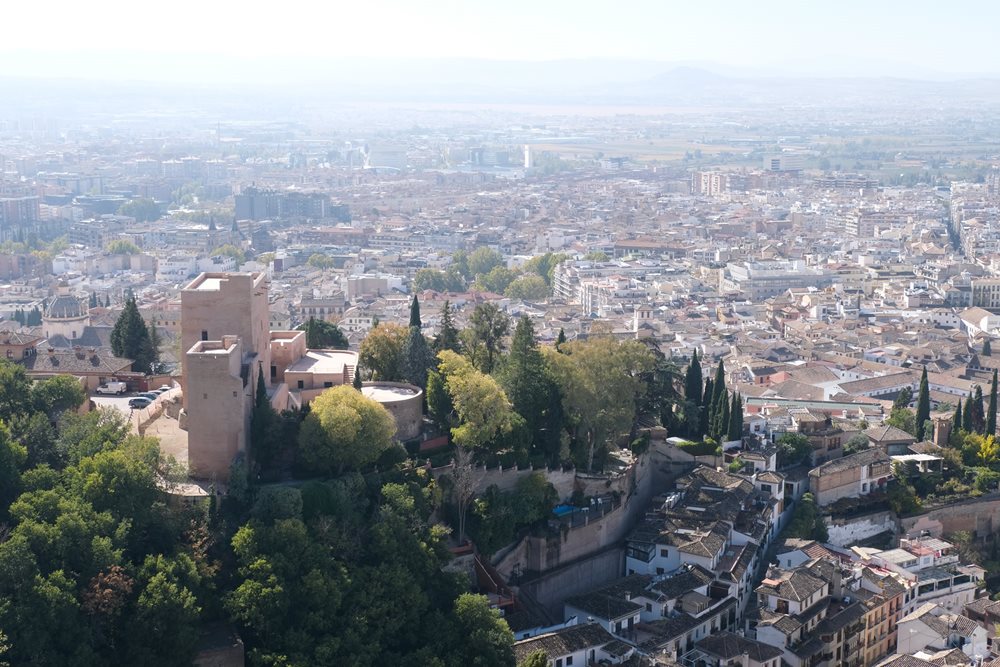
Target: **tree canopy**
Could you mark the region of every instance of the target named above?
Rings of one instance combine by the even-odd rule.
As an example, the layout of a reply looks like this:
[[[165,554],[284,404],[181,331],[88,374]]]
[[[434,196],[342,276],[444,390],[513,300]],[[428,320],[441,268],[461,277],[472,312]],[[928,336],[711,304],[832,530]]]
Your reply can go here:
[[[111,333],[110,339],[112,350],[115,356],[133,360],[132,369],[136,371],[149,373],[159,358],[159,351],[154,347],[149,328],[139,312],[137,304],[134,296],[130,296],[125,302],[123,310],[116,321]]]
[[[395,420],[383,406],[349,386],[338,386],[326,390],[311,402],[309,412],[302,424],[299,434],[299,450],[303,464],[310,470],[321,474],[342,473],[345,469],[360,470],[374,463],[384,451],[394,446]]]

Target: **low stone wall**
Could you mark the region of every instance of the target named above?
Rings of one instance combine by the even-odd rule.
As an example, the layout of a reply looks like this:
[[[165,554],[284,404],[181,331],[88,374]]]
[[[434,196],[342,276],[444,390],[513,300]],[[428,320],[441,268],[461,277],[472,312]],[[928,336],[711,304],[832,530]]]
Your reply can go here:
[[[554,486],[561,500],[568,500],[573,494],[576,477],[576,471],[572,469],[565,470],[559,469],[548,470],[543,468],[535,469],[530,467],[520,468],[515,467],[507,468],[499,467],[490,469],[482,466],[477,468],[475,475],[479,481],[476,491],[477,494],[481,493],[492,485],[496,485],[501,491],[512,491],[517,485],[519,481],[535,472],[542,472],[548,481]],[[431,474],[436,478],[440,476],[450,474],[453,464],[431,469]]]
[[[961,531],[968,531],[981,538],[1000,530],[1000,494],[993,493],[977,498],[970,498],[932,509],[920,515],[899,519],[902,532],[909,535],[917,534],[926,531],[931,535],[936,537]]]
[[[562,528],[559,535],[541,537],[537,536],[526,536],[510,551],[502,552],[502,557],[494,560],[495,567],[505,578],[518,571],[547,572],[558,568],[567,563],[588,557],[596,552],[617,544],[625,538],[635,525],[636,521],[645,511],[657,487],[654,483],[654,468],[651,455],[647,453],[637,458],[625,473],[613,479],[613,487],[620,490],[621,504],[615,509],[582,525]],[[601,493],[607,493],[609,489],[601,486]]]
[[[829,534],[828,542],[836,546],[845,547],[853,545],[882,533],[889,532],[895,533],[898,529],[894,515],[890,512],[884,511],[843,519],[825,516],[824,520]]]

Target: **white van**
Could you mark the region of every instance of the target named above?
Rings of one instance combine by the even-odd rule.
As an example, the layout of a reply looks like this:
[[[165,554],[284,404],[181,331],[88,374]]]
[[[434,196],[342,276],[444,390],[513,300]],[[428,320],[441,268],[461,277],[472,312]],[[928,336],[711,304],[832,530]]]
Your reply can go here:
[[[98,394],[115,394],[119,395],[124,394],[127,390],[127,386],[125,382],[110,382],[101,385],[94,391]]]

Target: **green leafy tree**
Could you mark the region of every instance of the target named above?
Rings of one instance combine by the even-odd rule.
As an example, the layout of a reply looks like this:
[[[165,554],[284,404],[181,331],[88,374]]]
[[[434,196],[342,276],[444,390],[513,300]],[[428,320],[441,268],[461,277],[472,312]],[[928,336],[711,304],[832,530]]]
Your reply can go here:
[[[308,320],[297,328],[306,332],[306,346],[311,349],[337,349],[344,350],[349,348],[349,339],[337,325],[323,320],[318,320],[311,316]]]
[[[109,254],[116,255],[135,255],[141,253],[141,249],[131,241],[121,239],[117,239],[110,242],[105,249]]]
[[[77,378],[67,375],[60,375],[36,382],[32,385],[30,397],[37,411],[44,413],[54,422],[67,410],[75,410],[83,404],[87,397],[86,391]]]
[[[470,320],[469,337],[470,343],[466,348],[475,367],[486,373],[492,373],[497,361],[504,350],[504,339],[509,334],[510,320],[507,314],[494,304],[490,303],[481,303],[476,306]]]
[[[844,445],[844,456],[846,456],[866,450],[870,448],[870,441],[866,435],[859,433],[850,438]]]
[[[511,405],[503,390],[494,378],[474,368],[468,360],[448,350],[439,353],[439,371],[444,379],[446,389],[452,404],[457,423],[451,429],[452,440],[460,446],[473,450],[482,449],[494,442],[498,437],[512,431],[514,414]]]
[[[219,256],[230,257],[234,259],[238,267],[246,262],[246,255],[244,251],[238,247],[232,244],[225,244],[214,249],[211,253],[212,256]]]
[[[812,458],[813,449],[806,436],[796,433],[785,433],[776,440],[777,452],[777,464],[779,468],[794,466],[808,461]]]
[[[398,381],[403,379],[403,371],[404,349],[409,333],[409,329],[395,324],[383,324],[371,329],[359,347],[359,363],[372,374],[373,379],[384,381]]]
[[[455,601],[454,616],[458,650],[451,657],[455,665],[475,665],[479,667],[507,667],[515,662],[513,647],[513,635],[505,620],[500,616],[498,611],[491,608],[487,598],[480,595],[462,594]]]
[[[566,343],[558,350],[546,349],[546,358],[563,400],[563,406],[574,441],[581,447],[579,462],[589,470],[593,470],[596,455],[605,449],[610,439],[627,432],[633,424],[637,411],[636,407],[646,386],[641,377],[654,367],[654,357],[645,346],[635,341],[620,342],[604,337]]]
[[[496,266],[487,273],[478,276],[472,286],[475,290],[499,294],[503,294],[517,276],[515,272],[503,266]]]
[[[16,496],[20,488],[21,470],[28,456],[27,449],[22,445],[13,441],[7,426],[0,422],[0,518],[5,517],[7,507]]]
[[[792,519],[787,530],[788,536],[803,539],[810,539],[825,542],[828,538],[828,531],[817,506],[813,494],[806,492],[798,502],[794,510]]]
[[[147,199],[142,198],[132,200],[121,205],[118,210],[118,214],[135,218],[139,222],[150,222],[158,220],[161,215],[159,207],[152,199]]]
[[[466,288],[465,278],[454,268],[450,268],[446,271],[428,268],[418,270],[414,277],[413,286],[414,291],[430,290],[440,292],[463,292]]]
[[[341,386],[326,390],[310,403],[311,410],[303,422],[299,435],[299,450],[302,461],[310,471],[320,474],[342,473],[346,467],[357,471],[373,464],[383,452],[394,446],[395,424],[394,418],[377,402],[362,395],[351,387]]]
[[[920,381],[917,402],[915,420],[915,432],[914,434],[918,441],[922,441],[924,438],[925,423],[930,419],[930,403],[928,377],[926,367],[924,367]]]
[[[155,359],[148,328],[139,311],[134,295],[126,300],[123,310],[116,321],[111,333],[110,340],[113,353],[118,357],[133,360],[132,369],[141,372],[149,372]]]
[[[523,273],[528,274],[535,274],[542,278],[549,287],[553,284],[554,278],[554,273],[557,266],[568,259],[568,255],[561,253],[553,253],[549,252],[542,255],[533,257],[522,266]]]
[[[909,408],[895,408],[890,412],[890,416],[886,419],[886,423],[902,430],[912,435],[916,435],[916,422],[914,414]]]
[[[542,277],[535,275],[523,275],[513,280],[508,286],[503,294],[509,298],[527,301],[540,301],[546,299],[549,295],[551,289]]]
[[[533,652],[520,662],[517,667],[549,667],[549,660],[548,655],[544,650],[539,650]]]
[[[468,277],[477,277],[488,274],[495,268],[503,265],[503,258],[501,254],[495,250],[487,247],[479,247],[468,255],[467,261],[468,271]]]
[[[605,252],[601,251],[591,251],[584,255],[583,259],[587,261],[600,262],[605,262],[609,261],[610,257]]]
[[[908,408],[913,399],[912,391],[909,387],[905,387],[897,394],[893,404],[893,409],[900,408]]]
[[[333,258],[321,253],[313,253],[307,260],[307,265],[313,268],[325,270],[334,268],[335,264]]]

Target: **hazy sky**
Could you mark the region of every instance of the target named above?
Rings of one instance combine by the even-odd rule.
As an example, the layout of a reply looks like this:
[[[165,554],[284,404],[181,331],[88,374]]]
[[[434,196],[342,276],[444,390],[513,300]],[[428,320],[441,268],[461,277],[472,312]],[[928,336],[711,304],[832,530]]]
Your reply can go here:
[[[270,57],[339,58],[363,55],[390,58],[478,58],[508,60],[543,60],[573,58],[647,59],[667,62],[700,61],[751,68],[827,74],[857,74],[871,68],[874,74],[928,75],[934,73],[1000,72],[995,33],[1000,22],[1000,3],[988,0],[711,0],[464,0],[278,0],[168,0],[164,2],[49,0],[46,2],[4,2],[4,34],[0,44],[0,74],[36,74],[64,68],[74,76],[80,54],[104,55],[102,67],[126,66],[105,56],[129,52],[191,56],[213,54],[231,59]],[[48,54],[45,58],[29,57],[28,52]]]

